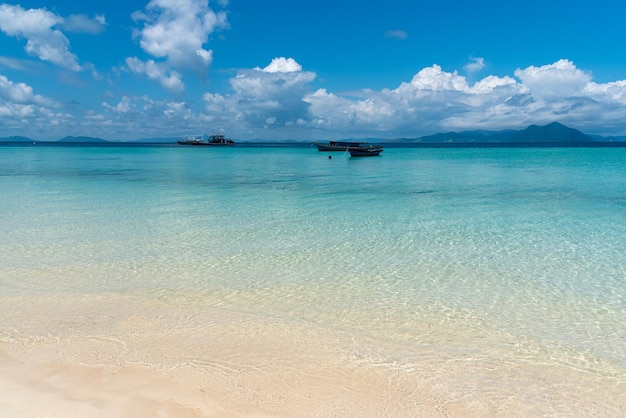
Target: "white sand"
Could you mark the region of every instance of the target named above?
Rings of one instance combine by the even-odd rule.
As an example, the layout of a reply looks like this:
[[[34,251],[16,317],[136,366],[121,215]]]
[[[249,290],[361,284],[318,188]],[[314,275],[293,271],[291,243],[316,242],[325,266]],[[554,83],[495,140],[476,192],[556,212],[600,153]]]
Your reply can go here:
[[[556,363],[537,363],[534,356],[510,358],[511,352],[476,345],[472,338],[485,338],[481,335],[456,335],[458,330],[440,331],[439,344],[452,344],[454,338],[464,338],[475,349],[454,355],[454,350],[441,352],[416,340],[414,345],[381,347],[377,339],[303,323],[234,312],[216,307],[198,308],[140,298],[77,297],[62,300],[42,298],[6,300],[1,309],[4,320],[0,330],[0,417],[195,417],[487,417],[618,417],[626,415],[626,384],[621,376],[603,376]],[[388,355],[400,349],[407,350],[403,355],[412,361],[403,363]]]
[[[9,359],[4,354],[1,362],[2,376],[0,376],[0,416],[7,417],[173,417],[229,416],[211,404],[210,400],[198,389],[181,387],[178,383],[140,366],[124,366],[116,370],[108,370],[102,367],[66,365],[29,366]]]

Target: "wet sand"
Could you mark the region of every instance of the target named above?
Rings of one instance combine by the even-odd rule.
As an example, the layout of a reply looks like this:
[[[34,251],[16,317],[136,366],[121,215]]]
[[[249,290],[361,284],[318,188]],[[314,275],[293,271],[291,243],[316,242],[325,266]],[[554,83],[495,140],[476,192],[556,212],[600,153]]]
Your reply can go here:
[[[1,310],[6,319],[0,327],[0,416],[41,417],[132,417],[144,416],[177,417],[500,417],[618,417],[626,414],[626,386],[622,376],[603,376],[556,363],[537,363],[535,356],[517,357],[499,347],[492,350],[475,343],[486,335],[458,335],[458,330],[441,331],[440,344],[455,344],[454,338],[466,339],[467,349],[459,352],[416,341],[408,346],[389,341],[382,347],[379,339],[340,330],[333,332],[314,324],[237,312],[217,306],[199,307],[138,297],[111,296],[6,298]]]

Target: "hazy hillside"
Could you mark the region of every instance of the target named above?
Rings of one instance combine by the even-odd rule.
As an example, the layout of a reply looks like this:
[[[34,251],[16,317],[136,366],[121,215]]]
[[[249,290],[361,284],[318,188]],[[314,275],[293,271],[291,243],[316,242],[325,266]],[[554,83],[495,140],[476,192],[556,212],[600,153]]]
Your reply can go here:
[[[441,133],[418,138],[413,142],[428,143],[574,143],[593,142],[592,138],[575,129],[567,127],[557,122],[554,122],[544,126],[532,125],[523,130],[481,131],[472,131]]]
[[[80,143],[90,143],[107,142],[111,142],[106,140],[99,138],[83,136],[67,136],[65,137],[60,139],[56,142]]]
[[[494,144],[498,143],[511,144],[570,144],[626,142],[626,136],[614,136],[606,137],[598,135],[587,135],[578,130],[568,127],[558,122],[554,122],[543,126],[531,125],[522,130],[502,130],[498,131],[478,130],[472,130],[457,132],[438,133],[417,138],[397,138],[393,139],[371,138],[354,138],[350,139],[344,138],[338,140],[348,140],[360,142],[365,141],[373,143],[380,142],[415,144],[421,143],[426,144]],[[71,143],[152,143],[175,144],[178,138],[167,137],[153,138],[140,138],[129,141],[106,140],[99,138],[84,136],[68,136],[52,142]],[[0,137],[0,142],[39,142],[39,140],[21,136],[13,136],[9,137]],[[273,141],[264,139],[241,141],[234,139],[238,142],[244,143],[251,142],[265,143]],[[310,142],[303,140],[284,141],[285,142]]]
[[[0,137],[0,142],[34,142],[34,140],[30,138],[22,136],[12,136],[10,137]]]
[[[511,137],[512,142],[519,142],[523,143],[530,142],[559,143],[572,143],[589,142],[593,141],[590,137],[575,129],[567,127],[557,122],[553,122],[553,123],[543,126],[532,125],[522,131],[520,131],[513,135]]]

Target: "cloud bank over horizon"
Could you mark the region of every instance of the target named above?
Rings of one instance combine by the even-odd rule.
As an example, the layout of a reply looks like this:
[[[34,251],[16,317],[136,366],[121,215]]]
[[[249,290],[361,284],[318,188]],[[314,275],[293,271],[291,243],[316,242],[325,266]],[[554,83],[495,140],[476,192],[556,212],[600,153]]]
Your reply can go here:
[[[96,36],[105,32],[109,24],[106,16],[79,14],[64,17],[44,9],[24,9],[20,6],[0,4],[0,35],[27,44],[23,47],[31,60],[0,56],[0,136],[23,135],[39,139],[56,139],[68,135],[83,135],[122,140],[149,137],[181,136],[185,133],[219,129],[238,139],[299,139],[363,137],[414,138],[439,132],[479,129],[520,129],[532,124],[545,124],[556,121],[588,133],[607,135],[626,135],[626,79],[597,84],[591,71],[579,68],[569,59],[518,68],[511,74],[478,76],[489,70],[488,57],[471,57],[461,70],[446,70],[436,63],[417,70],[411,79],[384,88],[332,91],[321,81],[329,76],[305,69],[295,57],[279,56],[251,68],[232,69],[226,89],[216,90],[207,82],[189,92],[189,84],[194,78],[205,79],[214,60],[213,51],[207,47],[211,35],[230,28],[225,11],[212,8],[203,0],[185,0],[175,4],[166,0],[152,0],[142,9],[131,14],[132,36],[142,54],[119,56],[122,66],[97,71],[110,75],[77,81],[69,76],[59,77],[60,83],[99,83],[104,86],[100,101],[92,106],[77,106],[78,101],[59,100],[53,93],[47,94],[17,77],[15,69],[36,68],[36,60],[55,67],[59,75],[84,73],[95,66],[81,59],[72,50],[68,33],[80,33]],[[124,77],[132,77],[153,87],[142,92],[117,86]],[[379,35],[405,42],[406,32],[395,29]]]
[[[591,74],[578,68],[570,61],[563,59],[551,64],[518,69],[510,76],[489,75],[471,84],[456,71],[448,72],[436,64],[418,71],[411,80],[389,89],[376,90],[366,89],[344,93],[311,88],[318,74],[303,70],[294,58],[277,57],[264,68],[241,69],[230,80],[231,91],[226,94],[207,92],[203,94],[204,108],[198,111],[191,110],[185,102],[152,99],[146,96],[123,96],[116,102],[103,101],[101,113],[89,112],[81,121],[69,116],[66,123],[81,123],[85,132],[94,132],[100,137],[126,139],[140,135],[154,119],[159,121],[148,136],[159,137],[178,119],[188,126],[219,126],[227,132],[237,132],[240,138],[267,139],[307,139],[321,137],[381,137],[386,138],[417,137],[438,132],[478,129],[520,129],[532,124],[544,124],[557,121],[585,132],[609,135],[625,135],[619,128],[626,114],[626,80],[600,84],[593,82]],[[0,118],[14,118],[15,130],[26,130],[32,121],[42,125],[62,124],[63,120],[53,109],[58,106],[53,99],[36,95],[31,87],[0,76]],[[53,116],[55,121],[46,121]]]

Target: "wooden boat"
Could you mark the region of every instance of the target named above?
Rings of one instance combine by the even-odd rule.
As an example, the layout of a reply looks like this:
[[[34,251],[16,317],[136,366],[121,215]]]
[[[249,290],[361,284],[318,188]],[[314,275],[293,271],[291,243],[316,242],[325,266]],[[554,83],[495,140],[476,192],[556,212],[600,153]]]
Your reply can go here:
[[[337,141],[329,141],[328,143],[312,142],[317,147],[319,151],[346,151],[350,147],[354,147],[365,146],[369,144],[362,142]]]
[[[376,156],[379,156],[383,150],[383,146],[377,145],[370,145],[366,146],[350,147],[347,149],[352,157]]]

